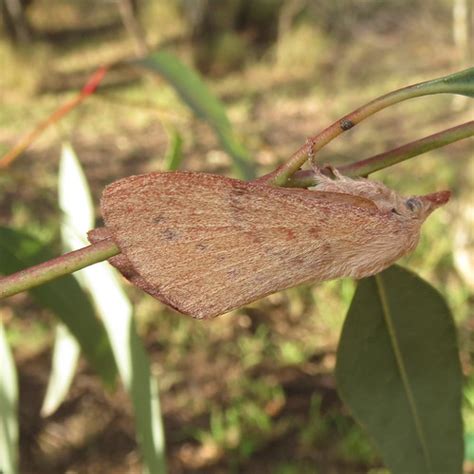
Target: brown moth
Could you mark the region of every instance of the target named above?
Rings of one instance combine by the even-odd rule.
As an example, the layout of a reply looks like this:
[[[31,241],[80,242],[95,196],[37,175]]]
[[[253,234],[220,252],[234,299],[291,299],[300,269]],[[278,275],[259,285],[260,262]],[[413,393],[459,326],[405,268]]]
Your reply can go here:
[[[153,173],[121,179],[106,187],[100,203],[106,227],[89,232],[91,243],[110,237],[122,252],[110,260],[132,283],[180,312],[198,318],[211,318],[254,301],[272,293],[304,283],[317,282],[343,277],[362,278],[379,272],[415,248],[418,241],[421,225],[430,213],[449,199],[449,190],[422,196],[404,198],[380,183],[362,179],[351,179],[334,172],[337,178],[333,180],[316,171],[319,183],[313,190],[281,188],[255,182],[247,182],[215,175],[186,172]]]

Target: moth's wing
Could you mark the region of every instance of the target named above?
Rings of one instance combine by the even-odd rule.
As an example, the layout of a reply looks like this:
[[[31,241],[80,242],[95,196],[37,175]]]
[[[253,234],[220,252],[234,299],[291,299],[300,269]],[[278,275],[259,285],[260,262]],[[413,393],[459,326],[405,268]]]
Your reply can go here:
[[[339,261],[340,247],[350,241],[357,247],[357,240],[353,234],[359,222],[367,221],[367,217],[379,213],[372,201],[350,195],[295,189],[287,189],[249,183],[228,178],[198,173],[175,172],[171,173],[154,173],[126,178],[111,184],[104,192],[101,204],[105,223],[122,252],[136,271],[135,282],[167,304],[186,314],[201,318],[213,317],[277,291],[308,281],[318,281],[336,277],[343,273],[345,263]]]
[[[136,286],[147,292],[156,298],[160,297],[159,293],[138,274],[132,264],[124,253],[122,252],[117,255],[108,259],[109,263],[118,269],[126,279]],[[89,241],[93,244],[109,239],[113,239],[110,229],[106,227],[102,227],[96,228],[88,232],[87,236]]]

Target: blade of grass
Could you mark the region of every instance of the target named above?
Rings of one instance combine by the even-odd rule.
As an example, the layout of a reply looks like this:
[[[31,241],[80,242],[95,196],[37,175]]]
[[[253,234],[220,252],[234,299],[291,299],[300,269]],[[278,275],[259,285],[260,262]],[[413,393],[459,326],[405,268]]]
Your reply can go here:
[[[80,353],[80,348],[76,339],[63,324],[57,323],[55,331],[51,370],[49,376],[46,392],[41,409],[41,416],[47,417],[56,411],[66,397],[72,382]]]
[[[106,263],[81,270],[78,276],[84,288],[88,290],[106,328],[121,378],[132,400],[135,417],[137,437],[146,467],[150,473],[163,474],[165,470],[165,456],[164,439],[157,383],[152,377],[148,359],[142,343],[136,331],[131,304],[116,278],[115,273]],[[71,247],[83,245],[83,238],[89,229],[93,227],[94,212],[88,184],[78,160],[70,145],[65,145],[63,149],[60,178],[60,205],[64,215],[63,235]]]
[[[183,140],[181,134],[176,130],[174,129],[168,132],[169,138],[169,143],[164,160],[163,169],[167,171],[174,171],[179,169],[183,159],[182,148]]]
[[[83,247],[85,242],[83,237],[94,224],[94,214],[86,179],[73,150],[69,144],[63,144],[60,161],[58,180],[58,200],[61,213],[61,230],[63,247],[66,252]],[[52,365],[41,413],[44,416],[48,416],[55,411],[66,397],[73,379],[80,353],[80,349],[76,339],[63,325],[58,324],[56,328],[53,350]],[[73,275],[81,285],[80,271]]]
[[[163,429],[158,395],[155,391],[155,382],[151,376],[149,362],[142,343],[137,333],[130,302],[123,291],[112,268],[106,262],[84,269],[86,283],[107,330],[122,381],[132,400],[138,442],[146,465],[150,473],[162,474],[166,472],[165,450]]]
[[[151,54],[143,59],[135,61],[131,64],[161,75],[173,86],[181,98],[195,113],[199,117],[208,122],[219,138],[223,147],[233,159],[234,170],[241,179],[253,179],[255,175],[255,170],[249,153],[237,139],[234,133],[224,107],[219,99],[213,94],[199,75],[192,69],[183,64],[176,56],[167,52],[162,51]]]
[[[7,474],[16,474],[18,471],[18,434],[19,430],[18,425],[18,385],[16,369],[11,351],[6,336],[4,326],[0,320],[0,472]]]

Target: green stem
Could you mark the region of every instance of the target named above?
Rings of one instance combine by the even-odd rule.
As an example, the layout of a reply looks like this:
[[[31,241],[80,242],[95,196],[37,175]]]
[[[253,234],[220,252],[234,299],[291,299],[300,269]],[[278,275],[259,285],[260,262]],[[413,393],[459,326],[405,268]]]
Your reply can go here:
[[[463,139],[474,136],[474,121],[471,121],[434,134],[382,153],[360,161],[339,167],[338,170],[345,175],[355,177],[361,177],[366,176],[376,171],[387,168],[401,162],[418,155]],[[299,187],[303,188],[316,185],[317,181],[312,170],[307,170],[303,171],[299,171],[290,177],[286,185],[288,187]]]
[[[289,160],[274,171],[258,180],[279,186],[285,186],[290,177],[299,170],[309,157],[313,157],[315,153],[335,138],[377,112],[392,105],[412,98],[441,93],[451,93],[474,96],[474,83],[471,77],[474,73],[474,67],[461,72],[440,78],[408,86],[381,96],[346,115],[315,136],[308,139],[306,143],[291,156]]]
[[[463,139],[474,136],[474,120],[412,142],[391,150],[357,162],[343,166],[338,168],[341,173],[350,176],[366,176],[372,173],[389,167],[418,155]]]
[[[97,243],[63,255],[5,277],[0,279],[0,299],[13,295],[48,282],[57,278],[71,273],[93,264],[107,259],[121,252],[116,244],[110,239],[106,239]]]

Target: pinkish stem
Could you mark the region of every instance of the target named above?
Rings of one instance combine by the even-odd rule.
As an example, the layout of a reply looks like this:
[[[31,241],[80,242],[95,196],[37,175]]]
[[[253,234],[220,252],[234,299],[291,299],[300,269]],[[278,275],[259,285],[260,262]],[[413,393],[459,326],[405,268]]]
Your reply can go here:
[[[71,273],[93,264],[107,259],[121,252],[116,244],[109,238],[100,242],[63,255],[20,271],[0,279],[0,299],[4,298],[48,282],[57,278]]]

